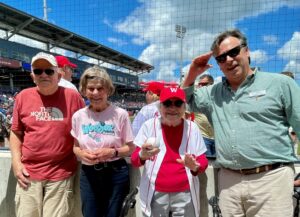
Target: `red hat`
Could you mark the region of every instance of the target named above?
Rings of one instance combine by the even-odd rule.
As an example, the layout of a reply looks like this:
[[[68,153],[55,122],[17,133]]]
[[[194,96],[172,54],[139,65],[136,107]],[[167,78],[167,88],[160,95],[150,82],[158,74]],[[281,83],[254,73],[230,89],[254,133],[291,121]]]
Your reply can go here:
[[[59,67],[61,68],[67,65],[68,66],[72,68],[77,68],[77,65],[71,62],[70,62],[68,58],[64,56],[57,56],[55,57],[57,62],[58,66]]]
[[[183,101],[184,102],[186,102],[185,92],[181,88],[177,87],[169,87],[162,89],[160,96],[160,102],[163,102],[169,99],[173,98],[177,98]]]
[[[150,91],[159,96],[161,91],[164,87],[164,84],[160,82],[154,81],[150,81],[152,82],[148,82],[148,85],[142,90],[146,92],[146,91]]]

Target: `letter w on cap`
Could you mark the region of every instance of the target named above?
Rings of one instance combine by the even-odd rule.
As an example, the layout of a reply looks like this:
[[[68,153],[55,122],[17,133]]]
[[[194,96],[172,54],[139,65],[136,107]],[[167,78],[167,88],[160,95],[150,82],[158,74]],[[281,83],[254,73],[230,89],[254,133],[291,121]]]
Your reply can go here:
[[[175,92],[177,92],[177,88],[170,88],[170,91],[174,93]]]

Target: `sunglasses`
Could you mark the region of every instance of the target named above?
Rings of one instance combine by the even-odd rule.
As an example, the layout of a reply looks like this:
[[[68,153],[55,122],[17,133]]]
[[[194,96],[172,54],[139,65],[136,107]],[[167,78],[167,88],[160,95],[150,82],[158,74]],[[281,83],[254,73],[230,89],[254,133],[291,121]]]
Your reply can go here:
[[[212,83],[206,82],[199,82],[198,85],[201,86],[207,86],[211,84]]]
[[[44,71],[46,75],[51,76],[53,75],[55,71],[52,69],[33,69],[33,73],[36,75],[41,75]]]
[[[180,108],[183,104],[184,102],[181,100],[177,100],[173,101],[169,100],[167,100],[162,103],[166,108],[172,107],[171,106],[173,105],[178,108]]]
[[[246,47],[246,45],[244,44],[240,44],[242,45],[237,46],[230,50],[216,57],[215,58],[218,63],[222,63],[226,62],[227,56],[229,56],[233,58],[237,56],[238,55],[239,55],[241,48]]]

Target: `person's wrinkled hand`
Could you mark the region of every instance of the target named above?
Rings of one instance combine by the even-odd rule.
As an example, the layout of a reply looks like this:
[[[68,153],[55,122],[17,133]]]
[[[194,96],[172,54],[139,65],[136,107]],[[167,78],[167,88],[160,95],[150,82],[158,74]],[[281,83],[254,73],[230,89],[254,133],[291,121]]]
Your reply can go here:
[[[26,169],[22,163],[13,163],[13,171],[18,183],[21,188],[26,189],[29,187],[30,183],[29,176],[30,178],[30,176]]]
[[[95,150],[92,152],[96,155],[99,162],[104,162],[114,157],[115,149],[113,148],[99,148]]]
[[[99,163],[98,160],[97,155],[93,152],[89,150],[85,149],[81,149],[80,152],[79,158],[84,161],[91,165]]]
[[[197,162],[195,157],[191,154],[185,154],[184,159],[176,159],[177,162],[185,166],[186,167],[187,167],[194,172],[197,172],[199,170],[200,164]]]
[[[141,160],[146,160],[151,158],[158,154],[160,150],[159,148],[152,145],[153,144],[148,144],[146,143],[142,145],[139,155]]]

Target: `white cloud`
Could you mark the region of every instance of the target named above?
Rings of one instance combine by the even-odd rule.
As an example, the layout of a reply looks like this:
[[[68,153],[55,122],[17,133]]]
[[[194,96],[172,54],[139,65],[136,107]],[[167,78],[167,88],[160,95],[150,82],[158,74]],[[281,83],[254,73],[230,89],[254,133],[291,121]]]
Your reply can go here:
[[[294,7],[300,5],[298,0],[287,1],[287,0],[278,1],[248,0],[241,0],[236,4],[229,5],[227,1],[188,0],[190,1],[174,0],[139,0],[140,6],[134,10],[131,14],[114,25],[116,31],[127,34],[132,37],[132,42],[136,45],[144,45],[145,49],[140,55],[139,59],[155,66],[155,72],[159,78],[164,71],[161,67],[165,68],[162,63],[169,63],[170,71],[163,77],[170,76],[171,80],[177,71],[177,78],[180,64],[179,58],[181,50],[179,41],[181,39],[176,40],[175,24],[183,25],[188,29],[183,40],[183,62],[190,62],[192,58],[200,54],[208,51],[215,35],[225,29],[233,28],[237,22],[250,17],[254,17],[274,11],[283,6]],[[252,53],[252,57],[258,64],[269,60],[266,52],[258,50]],[[277,43],[277,38],[268,34],[264,39],[267,43]],[[169,74],[172,69],[173,73]]]
[[[187,65],[183,67],[182,72],[183,70],[183,75],[185,76],[189,70],[190,66],[190,63],[188,64]]]
[[[296,78],[299,78],[300,76],[300,32],[294,32],[294,33],[291,39],[282,46],[277,52],[278,56],[288,61],[284,68],[284,71],[290,71],[294,73],[296,73]]]
[[[289,60],[292,59],[292,60],[296,60],[300,61],[300,32],[295,32],[290,40],[283,45],[277,52],[277,53],[281,58]]]
[[[266,52],[262,50],[256,50],[251,52],[250,53],[251,61],[257,64],[262,64],[268,61],[269,58]]]
[[[136,37],[132,39],[132,43],[136,45],[144,45],[146,43],[145,40],[139,37]]]
[[[159,80],[172,81],[176,81],[177,77],[177,76],[174,75],[174,71],[176,67],[176,63],[173,61],[163,61],[165,62],[160,62],[159,70],[157,75],[157,79]]]
[[[109,19],[105,18],[104,18],[102,22],[109,27],[113,27],[113,26]]]
[[[122,46],[128,44],[126,41],[112,37],[109,37],[107,40],[112,43],[116,44],[118,46]]]
[[[263,40],[266,44],[273,45],[277,45],[278,43],[278,37],[275,35],[265,35],[264,37],[263,35]]]
[[[300,76],[300,61],[296,62],[295,60],[292,60],[288,62],[283,71],[288,71],[299,74]]]

